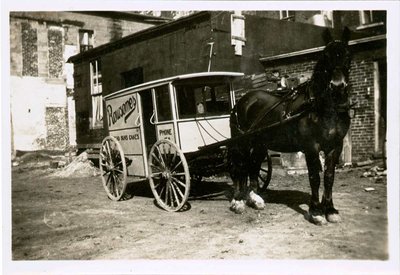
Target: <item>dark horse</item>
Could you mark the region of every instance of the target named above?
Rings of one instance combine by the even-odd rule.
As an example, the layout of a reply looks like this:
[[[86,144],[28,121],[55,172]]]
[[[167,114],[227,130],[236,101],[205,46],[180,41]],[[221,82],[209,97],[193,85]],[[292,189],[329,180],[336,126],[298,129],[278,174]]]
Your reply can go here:
[[[230,148],[230,172],[235,188],[234,195],[231,205],[233,211],[240,213],[244,211],[244,200],[249,205],[257,209],[264,209],[264,201],[257,193],[259,187],[258,182],[258,177],[261,165],[269,149],[280,152],[295,152],[302,151],[305,155],[312,194],[309,209],[309,217],[312,222],[318,224],[340,221],[339,213],[334,207],[332,196],[332,189],[334,181],[335,167],[339,160],[343,145],[343,140],[350,126],[348,89],[349,71],[351,59],[348,47],[350,32],[346,27],[340,41],[334,40],[327,29],[323,34],[326,46],[315,66],[313,74],[309,81],[288,92],[283,96],[276,95],[259,90],[250,91],[239,100],[232,111],[230,121],[232,137],[248,136]],[[319,195],[321,163],[319,157],[321,151],[325,154],[324,192],[320,203]],[[248,187],[247,181],[248,177],[250,182]]]

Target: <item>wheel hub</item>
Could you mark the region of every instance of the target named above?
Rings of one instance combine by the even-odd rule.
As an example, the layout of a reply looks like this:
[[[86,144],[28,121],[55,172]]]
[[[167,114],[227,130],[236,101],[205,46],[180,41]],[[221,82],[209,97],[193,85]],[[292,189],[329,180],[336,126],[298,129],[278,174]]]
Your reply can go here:
[[[167,180],[171,179],[172,175],[170,171],[165,171],[161,173],[163,174],[162,175],[163,179],[167,179]]]

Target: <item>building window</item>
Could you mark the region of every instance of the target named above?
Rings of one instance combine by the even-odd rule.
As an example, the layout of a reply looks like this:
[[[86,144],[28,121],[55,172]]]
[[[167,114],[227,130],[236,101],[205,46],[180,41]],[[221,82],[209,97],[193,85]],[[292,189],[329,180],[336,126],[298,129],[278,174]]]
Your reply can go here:
[[[360,19],[360,24],[363,25],[368,25],[376,23],[384,23],[386,20],[386,12],[384,11],[362,10],[364,11],[359,11]]]
[[[138,67],[126,72],[121,73],[121,84],[122,88],[125,88],[129,87],[143,83],[143,69],[140,67]]]
[[[92,129],[99,128],[103,128],[103,115],[102,92],[102,81],[101,68],[101,64],[100,60],[95,60],[90,63],[91,86],[92,109],[91,121],[90,125]]]
[[[79,30],[79,38],[80,52],[83,52],[93,48],[94,42],[93,30]]]
[[[279,11],[280,13],[280,18],[281,20],[294,21],[295,13],[294,11],[285,10],[281,10]]]

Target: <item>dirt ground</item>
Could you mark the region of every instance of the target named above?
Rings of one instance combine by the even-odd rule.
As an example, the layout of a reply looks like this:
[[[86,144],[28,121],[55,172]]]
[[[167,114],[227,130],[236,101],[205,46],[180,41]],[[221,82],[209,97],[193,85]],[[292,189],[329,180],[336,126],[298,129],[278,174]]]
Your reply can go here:
[[[387,205],[386,178],[379,179],[361,177],[367,168],[345,169],[337,173],[333,196],[336,208],[341,212],[342,223],[317,226],[306,220],[310,193],[307,175],[288,175],[283,169],[275,169],[269,189],[263,196],[267,203],[266,209],[259,211],[249,208],[241,215],[235,214],[229,210],[230,179],[222,177],[208,180],[193,187],[192,196],[185,211],[174,213],[165,212],[156,206],[147,182],[129,184],[128,192],[133,197],[117,203],[108,199],[102,185],[100,177],[54,177],[56,170],[44,165],[24,163],[12,168],[12,260],[49,260],[136,259],[282,259],[359,259],[388,260]],[[219,196],[209,196],[219,191]],[[372,192],[364,189],[373,188]]]

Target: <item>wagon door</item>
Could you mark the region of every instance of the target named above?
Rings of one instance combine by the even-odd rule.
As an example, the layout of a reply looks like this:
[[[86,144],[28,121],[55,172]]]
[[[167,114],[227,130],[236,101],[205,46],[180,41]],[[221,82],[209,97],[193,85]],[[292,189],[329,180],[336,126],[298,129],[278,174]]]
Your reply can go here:
[[[121,145],[126,158],[130,160],[127,164],[128,175],[132,176],[145,177],[147,176],[147,159],[145,149],[145,144],[144,135],[141,118],[141,99],[138,93],[126,93],[110,98],[106,99],[107,120],[109,132],[109,134],[117,139]]]
[[[156,132],[157,140],[167,139],[179,146],[177,136],[176,117],[172,107],[173,105],[173,96],[171,91],[172,87],[171,84],[166,84],[161,86],[155,87],[153,90],[153,97],[155,104],[154,115],[152,120],[154,125],[156,128]]]

